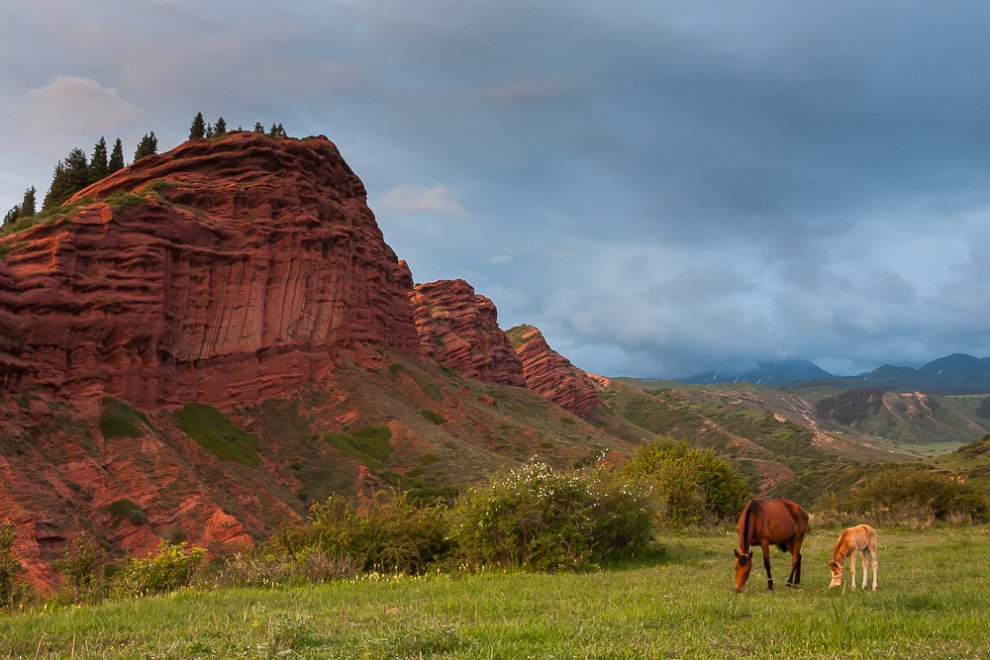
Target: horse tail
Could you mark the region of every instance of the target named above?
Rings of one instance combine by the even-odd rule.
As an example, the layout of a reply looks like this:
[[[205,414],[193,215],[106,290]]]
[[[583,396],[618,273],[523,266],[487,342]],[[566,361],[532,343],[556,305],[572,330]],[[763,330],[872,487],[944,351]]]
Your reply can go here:
[[[751,499],[746,505],[743,515],[743,524],[742,529],[740,532],[740,550],[744,552],[748,549],[750,545],[749,540],[750,536],[749,532],[750,526],[750,520],[753,502]]]

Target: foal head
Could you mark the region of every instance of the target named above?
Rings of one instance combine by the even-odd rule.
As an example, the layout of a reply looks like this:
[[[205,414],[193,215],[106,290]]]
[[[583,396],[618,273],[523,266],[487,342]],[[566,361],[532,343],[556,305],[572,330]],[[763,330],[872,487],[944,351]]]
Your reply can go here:
[[[831,581],[828,588],[833,588],[841,586],[843,582],[843,568],[841,564],[833,560],[834,561],[825,562],[831,572]]]
[[[745,553],[737,549],[734,551],[736,560],[735,565],[736,587],[737,593],[740,593],[750,574],[752,567],[752,552]]]

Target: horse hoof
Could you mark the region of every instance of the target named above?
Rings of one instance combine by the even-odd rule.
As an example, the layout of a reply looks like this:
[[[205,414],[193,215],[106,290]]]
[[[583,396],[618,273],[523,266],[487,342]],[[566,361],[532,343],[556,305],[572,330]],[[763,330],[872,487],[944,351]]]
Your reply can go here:
[[[792,588],[796,586],[795,584],[789,582],[785,584],[788,588]]]

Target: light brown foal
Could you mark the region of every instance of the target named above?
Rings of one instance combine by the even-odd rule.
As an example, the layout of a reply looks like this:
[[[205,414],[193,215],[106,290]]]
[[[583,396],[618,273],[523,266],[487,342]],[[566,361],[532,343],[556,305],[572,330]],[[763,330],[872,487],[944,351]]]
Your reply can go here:
[[[863,570],[862,588],[866,589],[868,572],[867,557],[871,558],[873,574],[872,589],[877,591],[877,538],[875,530],[868,525],[863,524],[848,528],[841,533],[833,551],[833,560],[825,563],[831,569],[831,582],[828,588],[832,588],[842,585],[843,581],[845,558],[850,555],[851,588],[856,589],[856,553],[861,554]]]

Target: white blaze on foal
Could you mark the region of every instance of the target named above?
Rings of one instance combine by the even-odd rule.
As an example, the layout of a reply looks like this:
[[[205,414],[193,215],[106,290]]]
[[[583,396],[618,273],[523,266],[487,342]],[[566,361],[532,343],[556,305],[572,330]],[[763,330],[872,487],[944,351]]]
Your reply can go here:
[[[848,528],[841,533],[833,551],[833,560],[825,563],[831,570],[831,578],[830,589],[843,584],[844,564],[846,557],[850,555],[851,588],[856,589],[856,554],[859,553],[862,558],[863,573],[862,588],[866,589],[868,569],[867,557],[871,558],[873,574],[872,589],[877,591],[877,539],[875,530],[868,525],[863,524]]]

